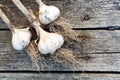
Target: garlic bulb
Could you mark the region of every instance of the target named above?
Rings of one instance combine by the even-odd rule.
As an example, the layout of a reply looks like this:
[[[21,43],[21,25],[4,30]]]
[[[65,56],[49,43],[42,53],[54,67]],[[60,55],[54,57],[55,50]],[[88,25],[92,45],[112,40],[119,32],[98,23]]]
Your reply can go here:
[[[39,38],[40,38],[40,41],[38,42],[38,49],[42,54],[48,54],[48,53],[51,53],[51,54],[54,53],[57,49],[60,48],[63,44],[64,43],[64,40],[63,37],[60,35],[55,33],[49,33],[45,31],[40,26],[41,24],[39,23],[39,21],[36,19],[36,17],[34,16],[34,14],[29,11],[22,5],[22,3],[20,2],[20,0],[12,0],[19,9],[28,19],[32,24],[36,31]],[[41,12],[39,12],[42,13],[42,15],[41,14],[39,15],[40,17],[43,16],[45,20],[44,21],[45,23],[48,22],[46,21],[49,18],[50,20],[47,21],[51,21],[55,19],[50,19],[51,17],[48,16],[48,15],[46,15],[44,16],[44,13],[46,13],[46,11],[50,11],[50,12],[47,12],[49,14],[54,16],[52,18],[55,16],[56,16],[56,14],[53,13],[57,13],[55,12],[56,10],[55,11],[52,11],[52,10],[46,10],[49,9],[49,6],[48,7],[45,4],[41,2],[41,0],[36,0],[39,3],[40,8],[42,8],[43,10],[42,10],[44,13]],[[58,8],[58,14],[57,15],[60,15],[60,12]],[[46,17],[48,17],[46,18]],[[43,8],[42,8],[43,7]],[[51,7],[52,8],[52,7]],[[43,9],[44,8],[44,9]],[[56,8],[57,9],[57,8]],[[40,11],[41,11],[41,10]],[[41,20],[40,20],[41,21]]]
[[[53,6],[48,6],[41,1],[42,0],[36,0],[39,5],[39,19],[42,24],[46,24],[45,25],[50,23],[56,20],[60,15],[60,11],[57,7]]]
[[[63,37],[60,35],[56,33],[49,33],[45,31],[40,27],[39,28],[40,36],[40,40],[38,44],[38,49],[42,54],[46,54],[51,53],[52,54],[59,48],[63,45],[64,41]]]
[[[3,11],[0,9],[0,15],[1,19],[5,22],[11,31],[12,33],[12,43],[13,47],[17,50],[21,50],[25,48],[29,43],[31,38],[31,34],[29,30],[29,27],[22,29],[16,29],[15,27],[9,20]]]
[[[31,34],[29,30],[29,27],[22,29],[14,29],[14,31],[12,37],[12,46],[17,50],[21,50],[25,48],[29,43],[30,42]]]

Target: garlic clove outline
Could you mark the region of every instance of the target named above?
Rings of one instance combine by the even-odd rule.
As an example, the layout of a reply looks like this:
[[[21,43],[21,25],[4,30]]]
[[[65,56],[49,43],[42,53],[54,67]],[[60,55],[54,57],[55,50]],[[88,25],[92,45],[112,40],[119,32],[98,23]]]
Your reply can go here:
[[[61,14],[59,8],[58,8],[55,6],[49,5],[51,6],[49,6],[45,4],[40,0],[36,0],[37,2],[38,4],[39,2],[39,20],[42,24],[46,25],[50,23],[55,21],[60,15]]]
[[[32,36],[30,30],[29,32],[29,27],[22,29],[14,29],[14,32],[11,33],[13,33],[12,38],[12,45],[14,49],[18,50],[22,50],[23,49],[29,44],[31,37]]]
[[[50,23],[55,21],[60,15],[60,11],[57,7],[53,6],[48,6],[47,8],[43,10],[44,9],[40,8],[39,15],[39,19],[41,23],[46,25]]]
[[[53,54],[57,49],[61,48],[62,44],[63,46],[64,41],[63,37],[60,35],[56,33],[49,33],[45,31],[41,28],[41,30],[39,27],[40,33],[40,40],[38,44],[38,49],[41,53],[42,54],[49,54],[47,53]]]

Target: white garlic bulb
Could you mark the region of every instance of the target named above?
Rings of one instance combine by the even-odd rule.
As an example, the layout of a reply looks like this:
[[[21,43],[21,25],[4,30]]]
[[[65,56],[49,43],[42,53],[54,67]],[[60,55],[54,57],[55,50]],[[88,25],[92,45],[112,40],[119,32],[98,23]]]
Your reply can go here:
[[[42,54],[46,54],[51,53],[52,54],[63,45],[64,41],[63,37],[60,35],[56,33],[49,33],[45,31],[41,28],[39,27],[40,36],[40,40],[38,44],[38,49]]]
[[[46,24],[45,25],[50,23],[56,20],[60,15],[60,10],[55,6],[51,6],[53,5],[49,6],[45,4],[40,0],[36,0],[39,5],[39,19],[42,24]]]
[[[29,30],[29,27],[22,29],[16,29],[15,27],[9,20],[3,11],[0,9],[0,16],[3,21],[7,24],[12,33],[12,46],[17,50],[21,50],[25,48],[29,43],[31,38],[31,34]]]
[[[14,31],[12,37],[12,46],[15,48],[13,49],[20,50],[21,50],[25,48],[29,43],[31,38],[31,34],[29,30],[29,27],[22,29],[14,29]]]

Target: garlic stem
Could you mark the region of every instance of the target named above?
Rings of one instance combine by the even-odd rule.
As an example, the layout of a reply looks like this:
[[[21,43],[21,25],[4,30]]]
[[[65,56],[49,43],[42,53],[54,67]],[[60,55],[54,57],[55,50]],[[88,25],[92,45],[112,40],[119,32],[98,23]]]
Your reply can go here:
[[[28,19],[31,23],[37,18],[29,11],[28,11],[20,1],[21,0],[12,0],[13,2],[19,9]]]
[[[39,6],[46,5],[41,1],[43,0],[36,0],[36,2],[37,2]]]
[[[12,32],[14,32],[15,28],[16,27],[12,24],[11,23],[2,10],[0,8],[0,15],[1,19],[5,22],[11,31]]]
[[[32,23],[32,24],[35,29],[37,33],[37,36],[39,34],[38,29],[35,27],[37,26],[41,25],[40,24],[38,20],[37,20],[35,15],[31,12],[27,10],[21,2],[20,0],[12,0],[14,4],[18,7],[21,12],[26,16],[30,23]],[[36,24],[37,24],[37,25],[36,26]]]
[[[45,33],[46,35],[46,31],[41,28],[42,27],[37,27],[37,28],[39,31],[39,36],[42,37]]]

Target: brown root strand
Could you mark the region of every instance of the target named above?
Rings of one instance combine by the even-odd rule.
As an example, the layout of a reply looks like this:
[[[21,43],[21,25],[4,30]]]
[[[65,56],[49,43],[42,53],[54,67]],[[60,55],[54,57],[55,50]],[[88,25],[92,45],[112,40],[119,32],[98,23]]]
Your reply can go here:
[[[46,63],[45,60],[45,58],[41,56],[41,55],[38,51],[37,45],[36,44],[34,40],[33,41],[32,40],[26,49],[27,52],[31,59],[35,64],[37,66],[37,70],[40,71],[40,70],[44,71],[44,67],[47,66],[48,70],[49,68]]]
[[[38,64],[38,62],[40,59],[40,54],[39,56],[37,46],[34,41],[31,41],[26,49],[27,52],[31,59],[36,65],[39,71],[40,68]]]
[[[57,50],[53,56],[53,59],[58,63],[65,67],[70,68],[76,68],[77,66],[78,65],[79,65],[78,59],[77,58],[73,53],[72,51],[65,48],[61,48]]]
[[[78,34],[70,28],[72,27],[72,26],[69,21],[68,21],[64,18],[60,17],[58,20],[53,23],[49,25],[50,31],[53,32],[60,34],[63,36],[65,37],[63,38],[67,41],[68,40],[73,40],[79,42],[81,42],[81,39],[78,38]]]

